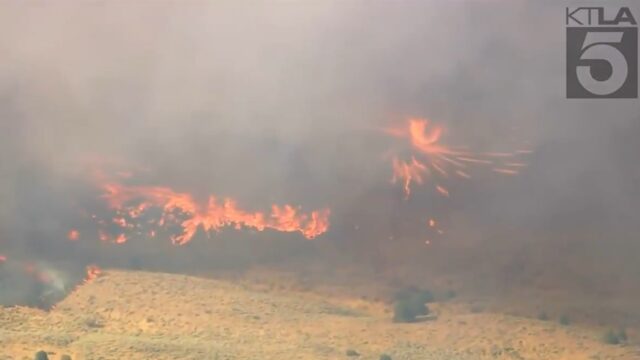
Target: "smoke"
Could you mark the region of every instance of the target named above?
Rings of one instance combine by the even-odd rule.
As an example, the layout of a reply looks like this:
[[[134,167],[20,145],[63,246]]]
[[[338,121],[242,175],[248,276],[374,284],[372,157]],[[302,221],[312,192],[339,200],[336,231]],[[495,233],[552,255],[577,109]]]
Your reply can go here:
[[[517,265],[536,275],[545,270],[571,284],[575,278],[603,280],[594,287],[627,286],[640,270],[631,257],[638,252],[639,169],[636,158],[640,150],[637,100],[567,100],[564,94],[564,4],[486,1],[450,2],[279,2],[244,4],[233,2],[133,2],[4,2],[0,16],[0,248],[29,257],[82,255],[88,262],[100,259],[99,252],[78,250],[64,236],[77,220],[78,209],[94,197],[87,164],[106,162],[130,164],[144,180],[205,196],[211,193],[233,197],[253,208],[264,208],[273,202],[300,204],[306,209],[332,207],[332,231],[322,240],[354,253],[373,251],[378,263],[398,251],[396,262],[411,262],[416,247],[428,253],[413,226],[390,244],[389,235],[431,210],[443,215],[451,230],[446,245],[452,258],[472,257],[479,268]],[[496,151],[524,144],[533,151],[527,169],[517,178],[483,177],[456,187],[456,195],[444,202],[424,193],[405,203],[390,182],[390,165],[380,159],[389,141],[375,130],[409,116],[421,116],[443,123],[456,140],[480,151]],[[290,253],[309,244],[291,245]],[[224,233],[235,241],[244,236]],[[495,278],[494,270],[480,273]],[[466,266],[457,272],[475,272]]]

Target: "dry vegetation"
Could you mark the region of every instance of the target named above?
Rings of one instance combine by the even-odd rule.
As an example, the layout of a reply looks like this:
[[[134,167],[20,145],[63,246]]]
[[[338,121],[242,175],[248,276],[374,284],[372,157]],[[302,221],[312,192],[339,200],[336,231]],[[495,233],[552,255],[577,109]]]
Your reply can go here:
[[[41,349],[48,351],[51,359],[59,359],[65,353],[75,359],[379,359],[383,353],[395,359],[640,359],[640,352],[634,344],[634,334],[629,332],[629,343],[625,345],[610,345],[602,341],[603,328],[577,325],[564,326],[553,320],[547,321],[491,312],[460,300],[430,303],[432,317],[425,321],[408,324],[395,323],[391,320],[392,304],[362,299],[323,295],[319,293],[272,286],[256,286],[250,282],[238,280],[232,282],[179,275],[139,272],[108,271],[93,282],[82,286],[49,312],[27,308],[0,308],[0,359],[32,359],[35,352]]]

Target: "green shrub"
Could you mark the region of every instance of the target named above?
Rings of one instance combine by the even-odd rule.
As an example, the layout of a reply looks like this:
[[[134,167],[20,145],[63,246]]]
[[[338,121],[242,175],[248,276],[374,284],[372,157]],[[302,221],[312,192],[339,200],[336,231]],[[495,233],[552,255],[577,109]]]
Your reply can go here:
[[[387,354],[381,354],[379,358],[379,360],[392,360],[391,356]]]
[[[621,329],[620,331],[619,329],[618,335],[619,337],[622,342],[626,342],[628,339],[627,334],[625,329]]]
[[[549,320],[549,317],[546,312],[542,311],[544,312],[540,312],[537,317],[539,319],[537,320],[545,321]]]
[[[610,330],[605,333],[603,337],[603,342],[607,344],[617,345],[627,341],[627,335],[625,330],[623,329],[622,329],[618,331]]]
[[[397,301],[394,307],[394,314],[393,321],[396,322],[406,323],[415,322],[418,316],[425,315],[429,314],[429,309],[422,300],[421,296],[412,296],[407,298],[401,299]]]
[[[610,330],[608,331],[607,331],[603,337],[603,339],[604,343],[609,344],[615,345],[620,344],[620,340],[618,336],[614,331]]]
[[[568,326],[571,322],[568,316],[566,315],[561,315],[559,319],[559,323],[564,326]]]
[[[35,360],[49,360],[48,356],[46,352],[41,350],[42,351],[38,351],[35,355]]]
[[[346,355],[350,357],[356,357],[360,355],[357,351],[352,349],[348,349],[347,351],[346,349]]]

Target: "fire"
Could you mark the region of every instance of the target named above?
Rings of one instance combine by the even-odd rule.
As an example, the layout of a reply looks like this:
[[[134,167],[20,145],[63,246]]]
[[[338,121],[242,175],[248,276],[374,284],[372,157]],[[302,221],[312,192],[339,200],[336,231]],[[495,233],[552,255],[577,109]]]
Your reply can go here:
[[[412,181],[418,184],[423,184],[423,177],[427,174],[428,170],[426,166],[413,157],[410,163],[399,160],[396,156],[393,159],[393,168],[394,172],[392,180],[394,184],[399,181],[403,181],[403,186],[406,197],[409,197],[411,192],[410,186]]]
[[[94,265],[88,265],[86,268],[86,275],[84,281],[86,283],[92,281],[98,277],[101,273],[101,269],[98,266]]]
[[[232,227],[236,229],[249,228],[261,231],[268,229],[284,232],[298,232],[308,239],[312,239],[326,232],[329,226],[329,209],[316,210],[308,214],[301,212],[299,208],[291,205],[272,205],[271,212],[247,211],[239,207],[235,200],[227,198],[221,200],[212,195],[203,203],[197,202],[191,194],[177,191],[167,187],[153,186],[129,186],[114,182],[108,182],[101,185],[103,192],[102,198],[117,215],[110,222],[123,230],[135,228],[134,221],[141,218],[150,208],[160,208],[162,213],[159,219],[150,221],[161,227],[178,224],[182,232],[171,237],[173,243],[179,245],[189,243],[200,228],[206,232],[219,231],[225,227]],[[122,244],[128,240],[126,235],[123,233],[114,238],[115,243]],[[108,239],[107,232],[99,230],[99,238],[104,241]],[[156,230],[150,230],[145,233],[155,237]]]
[[[392,166],[393,172],[392,183],[402,182],[406,199],[410,196],[412,184],[422,185],[427,177],[431,177],[436,191],[441,195],[447,197],[451,194],[448,189],[441,183],[448,179],[455,177],[466,179],[471,179],[470,171],[473,166],[490,166],[493,172],[509,175],[517,175],[526,164],[512,160],[518,155],[531,153],[527,150],[520,150],[514,153],[475,153],[459,148],[449,147],[443,144],[442,139],[445,132],[444,127],[431,124],[427,119],[411,118],[401,127],[382,129],[385,133],[396,138],[407,139],[412,153],[410,160],[402,160],[397,156],[392,157]]]
[[[436,188],[437,191],[444,196],[448,197],[449,195],[449,191],[445,188],[439,185],[437,185]]]
[[[67,236],[69,240],[73,241],[77,241],[79,238],[80,234],[78,230],[74,229],[70,230]]]
[[[491,169],[495,172],[508,175],[517,175],[519,172],[516,170],[512,169],[494,168],[495,169]]]
[[[117,244],[122,244],[126,242],[127,241],[127,237],[123,234],[121,234],[116,237],[115,242]]]
[[[497,152],[475,153],[470,151],[463,147],[452,147],[445,145],[444,140],[445,130],[443,126],[431,123],[428,119],[410,118],[402,126],[381,129],[386,135],[403,140],[402,146],[396,154],[390,151],[393,175],[390,181],[394,184],[401,183],[406,200],[412,195],[412,186],[417,185],[429,184],[438,196],[451,197],[449,182],[456,178],[466,180],[471,179],[473,170],[478,167],[486,167],[496,173],[508,175],[517,175],[527,165],[523,162],[518,160],[520,156],[532,153],[528,150],[520,150],[513,152]],[[428,218],[426,223],[430,236],[437,236],[444,235],[444,231],[434,218]],[[424,244],[430,245],[433,240],[427,239]],[[406,157],[401,158],[401,154]]]
[[[429,228],[430,228],[436,231],[439,235],[443,235],[444,233],[445,232],[441,229],[439,227],[435,219],[431,218],[429,218],[427,222]]]

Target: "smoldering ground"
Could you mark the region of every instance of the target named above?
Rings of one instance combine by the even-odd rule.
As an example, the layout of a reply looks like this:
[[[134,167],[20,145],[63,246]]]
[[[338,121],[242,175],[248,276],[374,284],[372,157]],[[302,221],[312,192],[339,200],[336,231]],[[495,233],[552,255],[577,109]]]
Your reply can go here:
[[[123,265],[134,263],[157,269],[223,263],[227,266],[311,258],[327,265],[340,259],[351,266],[372,267],[393,273],[395,268],[410,267],[415,278],[423,277],[422,267],[440,261],[445,271],[470,276],[485,289],[509,289],[517,284],[550,286],[562,290],[612,295],[637,293],[638,220],[640,130],[637,101],[569,101],[564,96],[564,6],[529,2],[281,2],[242,4],[231,2],[46,3],[4,2],[0,14],[0,244],[2,252],[14,257]],[[210,241],[202,234],[188,247],[174,250],[160,239],[132,241],[121,247],[103,247],[95,237],[71,244],[65,236],[70,227],[83,227],[77,213],[100,195],[92,186],[86,163],[111,159],[152,170],[138,176],[148,183],[170,186],[204,197],[211,193],[232,197],[251,208],[261,209],[274,202],[298,204],[308,209],[331,207],[331,231],[309,243],[294,234],[254,234],[226,229]],[[390,184],[390,164],[380,159],[389,143],[376,129],[412,115],[444,123],[452,139],[479,151],[498,151],[526,144],[533,152],[519,177],[478,176],[471,181],[453,185],[454,195],[445,201],[418,187],[412,199],[405,201],[397,187]],[[433,212],[447,224],[447,235],[426,248],[418,221]]]

